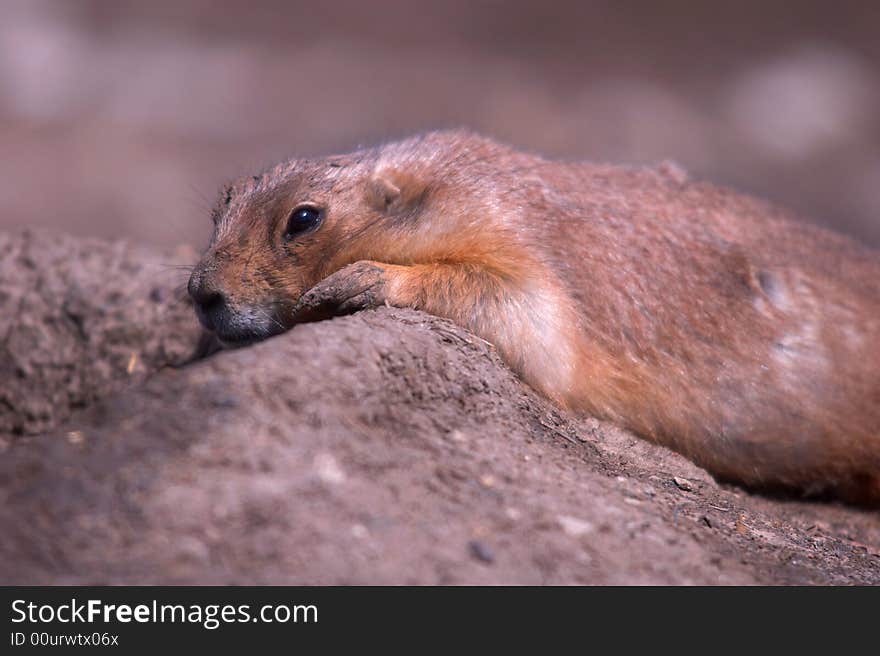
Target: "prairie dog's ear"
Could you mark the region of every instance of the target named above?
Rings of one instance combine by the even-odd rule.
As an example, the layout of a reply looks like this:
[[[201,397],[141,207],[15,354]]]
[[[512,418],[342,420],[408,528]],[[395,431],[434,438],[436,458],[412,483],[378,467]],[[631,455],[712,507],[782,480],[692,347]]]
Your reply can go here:
[[[427,185],[419,178],[412,174],[392,168],[382,168],[374,173],[367,186],[367,199],[370,205],[379,211],[399,211],[413,208],[421,201],[425,193]]]

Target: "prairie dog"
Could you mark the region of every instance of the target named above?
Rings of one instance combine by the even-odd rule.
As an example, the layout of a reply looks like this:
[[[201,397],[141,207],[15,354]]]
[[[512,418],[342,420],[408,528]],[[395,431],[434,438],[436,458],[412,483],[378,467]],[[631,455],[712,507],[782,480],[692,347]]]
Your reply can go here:
[[[756,488],[835,496],[858,503],[880,503],[880,256],[846,238],[797,221],[769,204],[704,183],[692,183],[676,167],[630,168],[546,160],[465,131],[435,132],[351,154],[312,160],[294,159],[225,187],[214,211],[214,234],[206,253],[191,275],[189,290],[201,321],[226,344],[241,345],[282,332],[296,324],[383,304],[416,308],[454,321],[494,344],[505,361],[525,382],[566,409],[608,419],[684,454],[719,478]]]

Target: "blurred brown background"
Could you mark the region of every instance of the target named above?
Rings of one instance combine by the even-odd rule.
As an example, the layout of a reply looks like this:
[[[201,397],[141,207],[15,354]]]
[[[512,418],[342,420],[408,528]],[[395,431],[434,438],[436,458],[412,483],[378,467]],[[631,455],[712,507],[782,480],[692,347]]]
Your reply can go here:
[[[464,125],[550,156],[629,162],[677,160],[692,173],[776,200],[874,245],[880,245],[880,3],[746,2],[662,2],[390,1],[327,0],[319,4],[273,1],[1,0],[0,13],[0,229],[40,226],[76,234],[127,238],[160,245],[204,244],[209,234],[208,207],[220,182],[289,156],[336,152],[430,128]]]

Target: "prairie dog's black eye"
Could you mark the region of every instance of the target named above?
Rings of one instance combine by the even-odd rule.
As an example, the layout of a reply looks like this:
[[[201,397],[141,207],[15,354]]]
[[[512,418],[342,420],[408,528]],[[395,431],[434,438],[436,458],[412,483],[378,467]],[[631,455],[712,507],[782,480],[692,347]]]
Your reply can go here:
[[[285,230],[284,237],[287,241],[312,230],[320,223],[322,216],[322,212],[319,208],[309,205],[301,205],[292,210],[289,216]]]

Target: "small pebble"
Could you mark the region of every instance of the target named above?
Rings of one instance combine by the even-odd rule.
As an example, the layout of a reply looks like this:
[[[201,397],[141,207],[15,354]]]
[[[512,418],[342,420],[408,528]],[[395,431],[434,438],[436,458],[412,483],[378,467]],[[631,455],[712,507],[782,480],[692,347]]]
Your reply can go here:
[[[589,522],[573,516],[559,515],[557,520],[565,533],[573,537],[579,537],[585,534],[592,532],[594,529],[593,525]]]
[[[479,561],[489,564],[493,563],[495,559],[493,552],[483,541],[473,540],[468,543],[468,546],[472,556]]]
[[[679,477],[674,477],[673,480],[674,484],[681,490],[689,492],[695,490],[692,482],[685,478]]]
[[[330,453],[325,452],[317,454],[314,464],[315,471],[319,479],[328,484],[338,484],[343,483],[346,479],[345,473],[335,458]]]

